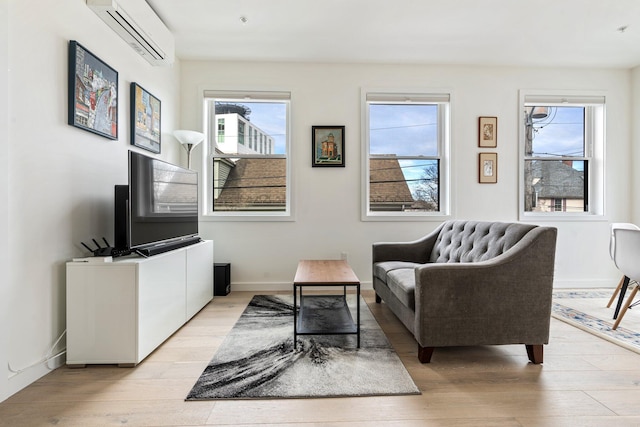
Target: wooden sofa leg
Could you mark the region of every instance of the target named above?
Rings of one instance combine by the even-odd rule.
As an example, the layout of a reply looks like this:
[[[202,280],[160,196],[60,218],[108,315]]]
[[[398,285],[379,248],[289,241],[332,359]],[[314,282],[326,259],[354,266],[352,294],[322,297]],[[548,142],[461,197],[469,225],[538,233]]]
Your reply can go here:
[[[431,358],[434,350],[434,347],[423,347],[419,345],[418,346],[418,358],[421,363],[430,363]]]
[[[375,296],[375,302],[378,304],[380,304],[382,300],[380,296],[376,293]]]
[[[539,345],[526,345],[527,354],[529,359],[532,363],[537,364],[543,363],[543,345],[541,344]]]

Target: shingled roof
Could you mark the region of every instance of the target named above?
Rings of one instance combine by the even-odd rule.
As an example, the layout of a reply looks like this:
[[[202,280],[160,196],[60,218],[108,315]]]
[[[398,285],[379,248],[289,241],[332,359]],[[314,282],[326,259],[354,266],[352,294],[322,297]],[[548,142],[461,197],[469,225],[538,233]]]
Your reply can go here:
[[[282,210],[286,205],[286,159],[260,158],[244,158],[238,160],[231,169],[219,196],[214,202],[217,210],[254,210],[258,209],[273,210]],[[391,210],[396,211],[410,208],[414,204],[414,200],[407,184],[398,160],[394,158],[372,160],[370,168],[370,202],[372,210]]]
[[[412,205],[414,201],[399,163],[396,158],[391,157],[383,159],[375,159],[370,161],[370,205],[372,210],[401,210]]]
[[[273,210],[283,210],[286,205],[286,159],[276,158],[243,158],[238,160],[232,168],[218,198],[214,202],[217,210],[254,210],[258,209]]]
[[[538,180],[533,186],[538,197],[549,199],[553,198],[558,199],[584,199],[584,172],[575,169],[570,165],[562,161],[555,160],[551,161],[533,161],[531,172],[533,178]]]

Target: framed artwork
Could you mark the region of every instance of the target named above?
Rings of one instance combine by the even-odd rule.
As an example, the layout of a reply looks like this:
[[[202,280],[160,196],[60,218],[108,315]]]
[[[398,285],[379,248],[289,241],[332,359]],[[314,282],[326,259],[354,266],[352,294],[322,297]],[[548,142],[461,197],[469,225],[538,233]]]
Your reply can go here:
[[[160,153],[161,149],[161,101],[136,83],[132,82],[130,86],[131,110],[131,145],[139,147],[155,153]]]
[[[497,117],[479,117],[479,139],[478,146],[485,148],[493,148],[497,147]]]
[[[312,126],[312,167],[345,167],[344,151],[345,141],[345,126]]]
[[[479,153],[479,183],[497,183],[497,153]]]
[[[118,139],[118,72],[112,68],[76,41],[72,40],[69,42],[68,63],[68,124],[113,140]]]

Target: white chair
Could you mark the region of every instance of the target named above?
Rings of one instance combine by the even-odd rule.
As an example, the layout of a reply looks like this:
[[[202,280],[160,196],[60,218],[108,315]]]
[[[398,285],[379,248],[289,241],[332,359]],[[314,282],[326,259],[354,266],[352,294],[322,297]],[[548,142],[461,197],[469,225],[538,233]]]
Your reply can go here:
[[[614,230],[621,229],[640,230],[640,228],[634,224],[630,223],[612,223],[610,229],[611,230],[609,246],[609,251],[611,259],[615,262],[615,241]],[[617,294],[621,291],[622,287],[625,277],[623,276],[620,280],[617,286],[606,307],[609,308],[615,299]],[[613,318],[616,319],[619,313],[624,297],[625,292],[622,292],[620,295]],[[626,286],[625,289],[626,292]]]
[[[613,230],[614,236],[614,261],[616,266],[624,275],[623,283],[621,289],[621,298],[631,280],[640,281],[640,229],[633,229],[617,228]],[[640,287],[636,286],[628,297],[617,318],[612,329],[616,330],[627,310],[632,304],[634,298]]]

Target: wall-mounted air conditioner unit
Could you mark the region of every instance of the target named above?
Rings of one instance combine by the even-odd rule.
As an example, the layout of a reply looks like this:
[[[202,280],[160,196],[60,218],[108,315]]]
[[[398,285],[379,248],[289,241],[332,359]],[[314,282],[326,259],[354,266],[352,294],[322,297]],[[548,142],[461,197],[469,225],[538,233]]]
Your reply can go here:
[[[168,65],[174,63],[175,53],[175,43],[174,36],[145,0],[86,0],[86,4],[90,8],[137,52],[153,65]]]

